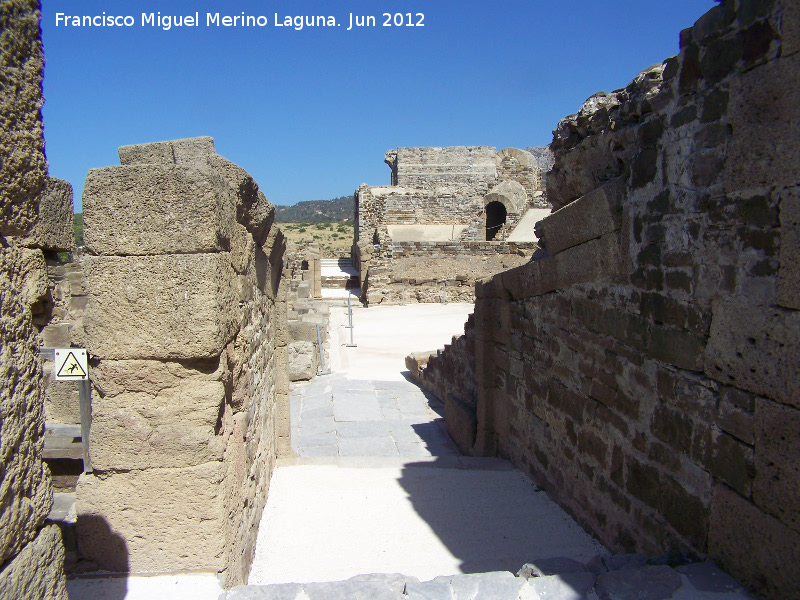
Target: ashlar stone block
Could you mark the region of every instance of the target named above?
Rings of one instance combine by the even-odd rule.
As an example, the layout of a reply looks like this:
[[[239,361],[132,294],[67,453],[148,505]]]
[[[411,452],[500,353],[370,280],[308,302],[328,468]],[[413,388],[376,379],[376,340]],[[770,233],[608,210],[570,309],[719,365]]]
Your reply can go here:
[[[101,255],[144,255],[216,252],[229,249],[232,224],[235,220],[235,199],[231,188],[220,175],[207,168],[194,168],[165,164],[136,164],[92,169],[88,173],[83,194],[85,230],[84,238],[86,245],[93,253]]]
[[[174,469],[150,469],[116,473],[101,477],[89,474],[80,475],[77,488],[77,536],[82,555],[102,569],[116,572],[219,571],[224,568],[224,541],[221,533],[227,515],[222,502],[224,466],[221,461],[196,466]]]
[[[796,187],[789,190],[785,190],[781,196],[780,209],[781,232],[780,261],[777,284],[777,301],[779,305],[789,308],[800,310],[800,193]]]
[[[706,349],[705,366],[706,375],[719,382],[770,397],[790,406],[800,407],[800,312],[770,307],[749,305],[736,300],[724,300],[714,304],[710,335]]]
[[[93,400],[90,450],[93,469],[100,471],[192,466],[223,459],[223,439],[214,433],[226,394],[221,381],[205,381],[183,380],[180,386],[163,390],[155,395],[139,392],[123,393],[115,396],[97,397]]]
[[[213,138],[206,136],[126,146],[119,147],[118,152],[121,165],[148,164],[171,164],[202,163],[206,161],[208,157],[215,154]]]
[[[0,598],[23,600],[68,600],[63,569],[64,551],[60,530],[57,525],[51,524],[42,529],[34,540],[27,544],[17,556],[0,571]]]
[[[234,274],[228,253],[149,256],[88,256],[85,262],[88,302],[84,318],[90,356],[103,359],[127,359],[144,358],[167,359],[210,358],[218,356],[238,330],[238,303],[235,297]]]
[[[34,226],[23,241],[23,245],[57,251],[67,251],[75,248],[75,243],[73,219],[73,189],[71,183],[52,177],[48,177],[39,199],[38,218]]]

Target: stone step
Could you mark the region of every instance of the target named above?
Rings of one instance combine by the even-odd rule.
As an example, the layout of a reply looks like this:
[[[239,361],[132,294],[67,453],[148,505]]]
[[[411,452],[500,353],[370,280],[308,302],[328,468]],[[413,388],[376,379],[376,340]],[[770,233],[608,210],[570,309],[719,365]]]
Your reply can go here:
[[[83,460],[83,452],[81,432],[81,425],[69,424],[46,423],[45,430],[43,459],[64,459]]]
[[[635,555],[597,557],[585,565],[567,558],[549,558],[527,563],[515,576],[510,571],[442,576],[423,582],[415,578],[398,574],[367,574],[336,582],[290,583],[255,586],[236,586],[221,596],[220,600],[344,600],[359,598],[374,600],[530,600],[537,599],[560,600],[633,600],[645,598],[649,600],[753,600],[736,581],[710,562],[688,564],[674,568],[664,564],[648,564],[646,557]]]

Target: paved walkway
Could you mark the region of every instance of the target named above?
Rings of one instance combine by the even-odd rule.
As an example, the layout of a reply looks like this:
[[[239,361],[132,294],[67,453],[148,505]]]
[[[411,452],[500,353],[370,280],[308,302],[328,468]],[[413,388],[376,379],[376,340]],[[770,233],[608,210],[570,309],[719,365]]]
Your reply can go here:
[[[401,573],[424,580],[438,576],[499,570],[516,571],[529,560],[559,556],[585,562],[605,551],[526,477],[504,460],[462,457],[446,433],[442,405],[405,378],[405,356],[411,352],[441,348],[461,331],[472,304],[429,305],[362,308],[354,310],[356,348],[343,347],[338,365],[334,362],[334,373],[294,387],[291,394],[292,444],[298,458],[280,462],[272,480],[249,580],[250,584],[300,583],[336,581],[367,573]]]

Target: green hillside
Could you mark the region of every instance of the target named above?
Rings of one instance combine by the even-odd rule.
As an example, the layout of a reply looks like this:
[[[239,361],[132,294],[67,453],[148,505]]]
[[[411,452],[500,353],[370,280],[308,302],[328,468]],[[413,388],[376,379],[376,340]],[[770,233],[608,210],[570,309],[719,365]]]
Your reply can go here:
[[[354,197],[350,195],[328,200],[303,201],[291,206],[276,206],[276,221],[284,223],[314,223],[352,221],[354,217]]]

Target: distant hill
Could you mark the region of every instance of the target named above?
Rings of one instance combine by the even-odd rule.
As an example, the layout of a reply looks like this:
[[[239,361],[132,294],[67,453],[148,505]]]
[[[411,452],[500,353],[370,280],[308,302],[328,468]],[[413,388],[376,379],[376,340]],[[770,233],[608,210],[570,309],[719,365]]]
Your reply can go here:
[[[338,222],[346,220],[352,222],[354,217],[354,197],[350,195],[328,200],[321,200],[303,201],[291,206],[276,206],[275,221],[286,223],[302,223]]]

